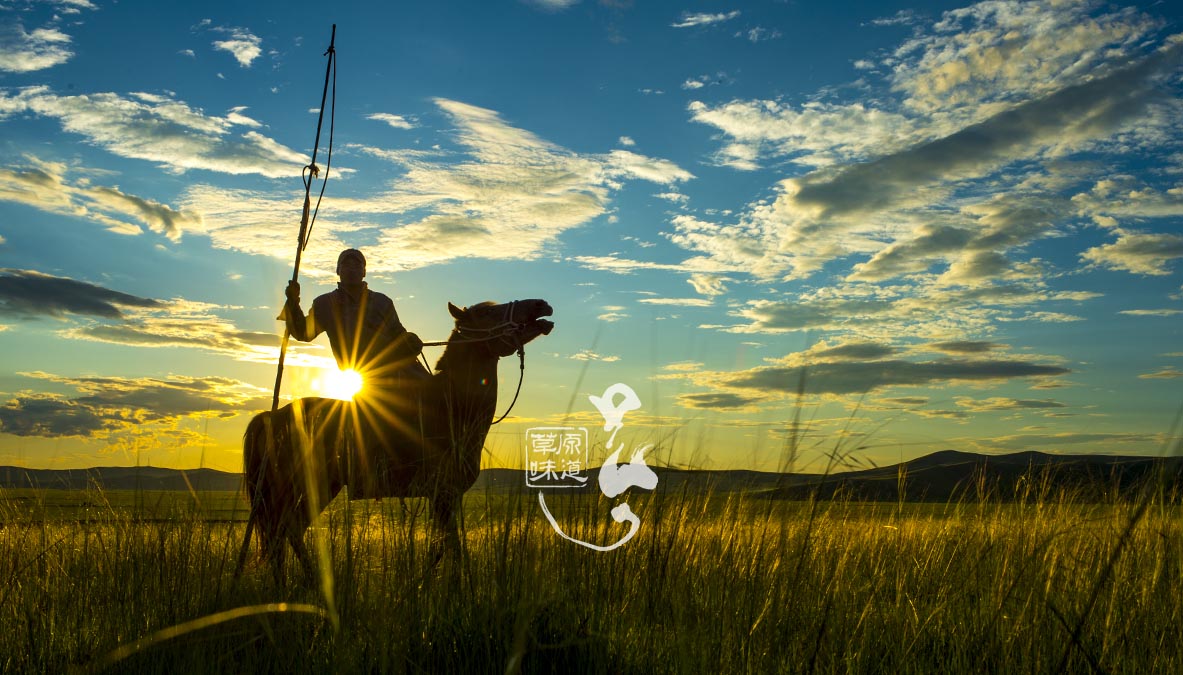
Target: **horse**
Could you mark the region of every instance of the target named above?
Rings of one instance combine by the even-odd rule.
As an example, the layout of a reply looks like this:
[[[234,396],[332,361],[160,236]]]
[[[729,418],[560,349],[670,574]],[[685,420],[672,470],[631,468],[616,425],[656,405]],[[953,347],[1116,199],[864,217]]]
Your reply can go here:
[[[455,324],[432,375],[421,368],[425,379],[398,376],[367,381],[353,401],[304,397],[273,411],[256,414],[244,433],[244,479],[251,506],[235,576],[240,577],[253,530],[257,531],[262,556],[270,562],[277,582],[281,584],[287,546],[291,547],[309,580],[315,576],[302,536],[321,511],[348,485],[348,498],[427,497],[433,525],[432,557],[437,564],[446,550],[460,551],[456,508],[479,474],[482,449],[494,417],[497,398],[497,365],[500,358],[517,353],[524,363],[524,345],[553,329],[551,305],[539,298],[499,304],[485,302],[463,308],[447,303]]]

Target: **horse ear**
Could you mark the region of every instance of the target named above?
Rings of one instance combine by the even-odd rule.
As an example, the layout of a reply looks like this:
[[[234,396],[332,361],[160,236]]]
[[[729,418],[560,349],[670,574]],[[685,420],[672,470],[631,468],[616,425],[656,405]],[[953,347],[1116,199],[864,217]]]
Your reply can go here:
[[[454,318],[458,320],[463,319],[465,310],[457,307],[452,303],[448,301],[448,307],[449,311]]]

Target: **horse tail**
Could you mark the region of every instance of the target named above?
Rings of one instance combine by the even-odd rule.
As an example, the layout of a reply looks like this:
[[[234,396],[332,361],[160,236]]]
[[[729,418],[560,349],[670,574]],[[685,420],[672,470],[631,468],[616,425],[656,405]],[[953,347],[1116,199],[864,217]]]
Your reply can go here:
[[[267,446],[269,442],[267,431],[270,424],[271,411],[265,411],[254,416],[248,425],[243,438],[243,469],[246,494],[250,504],[248,523],[248,537],[250,529],[263,524],[259,522],[264,507],[265,495],[263,491],[267,459]],[[257,527],[261,547],[266,545],[264,531],[265,527]],[[248,540],[244,545],[250,545]]]
[[[283,516],[288,506],[285,501],[291,498],[285,468],[291,459],[291,439],[289,429],[290,412],[286,406],[277,411],[266,411],[258,414],[252,419],[244,433],[243,457],[245,482],[251,506],[248,528],[248,534],[252,527],[256,532],[265,558],[284,555],[280,543]]]

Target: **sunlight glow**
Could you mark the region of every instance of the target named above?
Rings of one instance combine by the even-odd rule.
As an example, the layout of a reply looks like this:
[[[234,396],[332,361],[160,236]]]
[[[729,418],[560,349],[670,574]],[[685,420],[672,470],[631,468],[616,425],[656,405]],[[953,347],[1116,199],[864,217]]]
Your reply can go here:
[[[312,387],[316,394],[320,396],[344,400],[350,400],[363,388],[363,379],[360,373],[354,370],[341,370],[323,369],[320,377],[313,380]]]

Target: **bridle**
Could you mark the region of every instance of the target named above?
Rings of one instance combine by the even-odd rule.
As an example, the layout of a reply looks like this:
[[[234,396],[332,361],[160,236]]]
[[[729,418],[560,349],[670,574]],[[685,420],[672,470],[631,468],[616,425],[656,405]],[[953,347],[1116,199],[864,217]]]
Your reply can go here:
[[[444,346],[452,344],[482,343],[488,355],[502,358],[493,352],[489,342],[497,339],[515,349],[519,358],[519,380],[514,397],[505,413],[491,424],[496,424],[505,419],[513,408],[519,395],[524,378],[524,344],[521,339],[521,332],[526,325],[512,319],[518,300],[508,303],[505,315],[501,322],[493,326],[480,328],[461,326],[458,321],[452,336],[447,341],[424,342],[422,346]],[[430,372],[430,366],[420,351],[420,356]],[[464,337],[470,334],[475,334],[480,337]],[[457,335],[465,339],[455,339]]]

